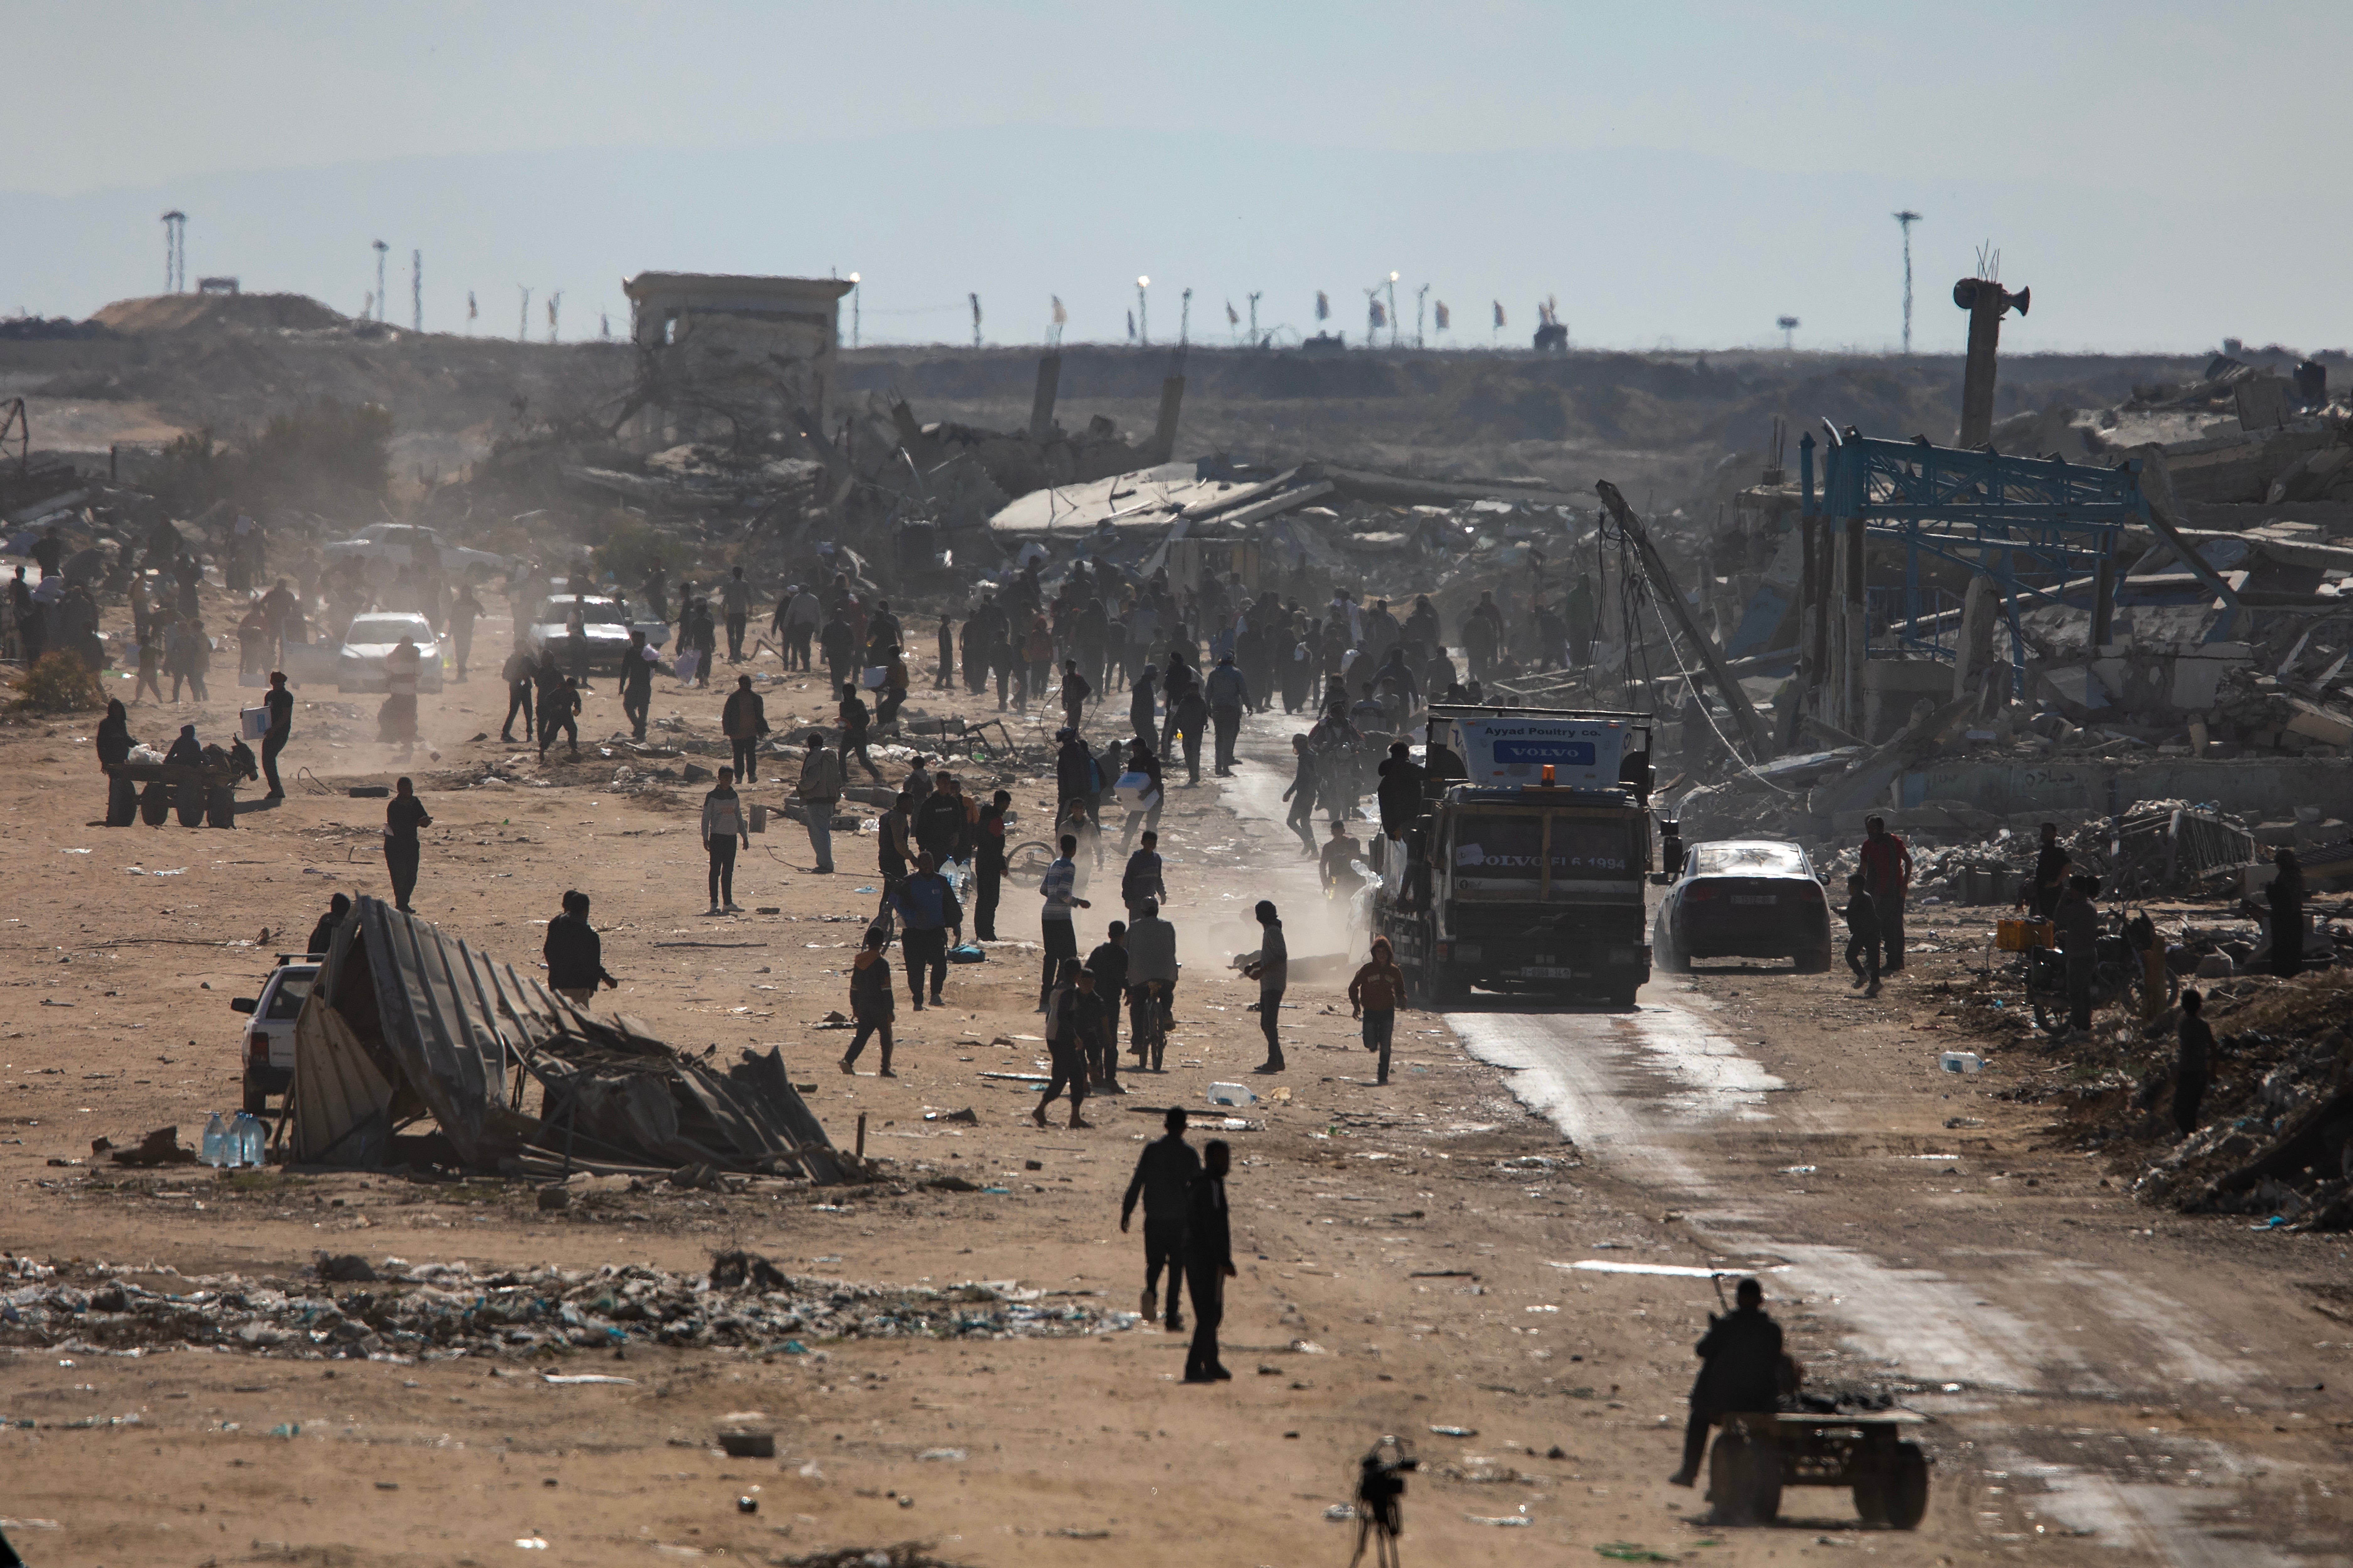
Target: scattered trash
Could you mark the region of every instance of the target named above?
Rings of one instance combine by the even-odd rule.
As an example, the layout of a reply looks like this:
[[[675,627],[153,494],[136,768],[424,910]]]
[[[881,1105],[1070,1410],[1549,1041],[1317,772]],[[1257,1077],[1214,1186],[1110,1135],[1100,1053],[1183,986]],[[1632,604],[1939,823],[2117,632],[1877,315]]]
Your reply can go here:
[[[1235,1082],[1211,1082],[1207,1090],[1208,1102],[1214,1105],[1244,1106],[1256,1103],[1259,1097],[1246,1086]]]
[[[759,1500],[748,1495],[742,1495],[736,1500],[737,1512],[744,1514],[755,1514],[759,1508]],[[738,1455],[734,1457],[772,1457],[774,1444],[770,1443],[770,1453],[751,1456]]]
[[[1624,1542],[1613,1542],[1597,1545],[1594,1549],[1599,1555],[1617,1561],[1642,1563],[1672,1563],[1679,1560],[1676,1556],[1657,1552],[1637,1543]]]
[[[1478,1436],[1478,1429],[1455,1426],[1439,1425],[1430,1425],[1427,1430],[1435,1435],[1461,1438],[1472,1437]]]
[[[1356,1519],[1356,1510],[1352,1504],[1345,1503],[1336,1503],[1326,1508],[1323,1516],[1325,1520],[1333,1521],[1346,1521]]]
[[[635,1385],[636,1380],[620,1376],[599,1374],[556,1374],[542,1373],[542,1381],[552,1385]]]
[[[1939,1067],[1943,1072],[1950,1074],[1977,1074],[1985,1065],[1984,1058],[1973,1051],[1946,1050],[1939,1055]]]
[[[940,1447],[922,1451],[916,1457],[919,1462],[964,1462],[967,1457],[965,1449],[954,1447]]]
[[[1528,1517],[1521,1515],[1492,1517],[1466,1514],[1465,1518],[1472,1522],[1489,1526],[1519,1527],[1530,1526],[1534,1521]]]

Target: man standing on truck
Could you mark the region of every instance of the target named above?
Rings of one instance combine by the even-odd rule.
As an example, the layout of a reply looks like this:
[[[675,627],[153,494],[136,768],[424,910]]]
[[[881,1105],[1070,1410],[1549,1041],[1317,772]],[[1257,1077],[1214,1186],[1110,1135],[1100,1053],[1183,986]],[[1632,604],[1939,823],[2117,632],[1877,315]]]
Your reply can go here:
[[[1880,967],[1883,975],[1901,972],[1905,962],[1904,903],[1913,874],[1913,860],[1903,839],[1887,831],[1883,817],[1873,816],[1866,819],[1867,837],[1860,851],[1860,863],[1875,909],[1884,956]]]

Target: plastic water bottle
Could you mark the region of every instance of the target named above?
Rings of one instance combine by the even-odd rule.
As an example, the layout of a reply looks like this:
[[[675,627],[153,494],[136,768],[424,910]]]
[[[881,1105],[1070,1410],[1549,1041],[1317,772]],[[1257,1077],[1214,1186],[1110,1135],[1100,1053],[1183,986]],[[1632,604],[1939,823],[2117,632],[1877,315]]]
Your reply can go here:
[[[263,1163],[265,1130],[261,1121],[248,1112],[240,1110],[228,1128],[229,1164],[258,1167]]]
[[[202,1136],[199,1160],[207,1166],[221,1167],[230,1163],[227,1131],[220,1114],[216,1111],[212,1114]]]

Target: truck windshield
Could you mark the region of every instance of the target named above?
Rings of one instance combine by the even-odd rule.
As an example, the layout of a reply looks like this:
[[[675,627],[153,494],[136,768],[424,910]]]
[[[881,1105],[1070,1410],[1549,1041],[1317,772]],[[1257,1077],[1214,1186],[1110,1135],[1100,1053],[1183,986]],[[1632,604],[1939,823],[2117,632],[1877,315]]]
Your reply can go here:
[[[1532,889],[1539,879],[1544,850],[1544,816],[1533,814],[1467,815],[1457,826],[1453,859],[1458,882],[1466,887],[1526,885]],[[1551,876],[1556,880],[1625,877],[1634,873],[1630,831],[1627,823],[1556,815],[1551,818]]]

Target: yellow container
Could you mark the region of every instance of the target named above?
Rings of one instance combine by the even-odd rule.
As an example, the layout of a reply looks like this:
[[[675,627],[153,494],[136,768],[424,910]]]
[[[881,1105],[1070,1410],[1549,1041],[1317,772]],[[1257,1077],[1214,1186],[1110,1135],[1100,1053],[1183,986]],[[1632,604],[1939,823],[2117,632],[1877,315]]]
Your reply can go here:
[[[2055,945],[2055,925],[2052,921],[2018,919],[2002,919],[1998,921],[1996,945],[2000,951],[2018,952],[2036,948],[2050,948]]]

